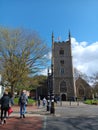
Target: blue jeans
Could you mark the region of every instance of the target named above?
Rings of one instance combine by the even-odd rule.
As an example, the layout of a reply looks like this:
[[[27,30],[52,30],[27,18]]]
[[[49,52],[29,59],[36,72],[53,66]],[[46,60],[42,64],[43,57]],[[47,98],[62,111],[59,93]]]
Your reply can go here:
[[[24,104],[20,104],[20,116],[25,115],[26,109],[26,105]]]

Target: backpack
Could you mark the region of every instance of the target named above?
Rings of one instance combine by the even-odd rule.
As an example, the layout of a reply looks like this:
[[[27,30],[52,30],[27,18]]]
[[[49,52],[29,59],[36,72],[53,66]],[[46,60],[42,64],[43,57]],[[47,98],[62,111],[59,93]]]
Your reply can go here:
[[[22,94],[24,95],[21,95],[20,99],[20,103],[25,104],[26,104],[26,95]]]

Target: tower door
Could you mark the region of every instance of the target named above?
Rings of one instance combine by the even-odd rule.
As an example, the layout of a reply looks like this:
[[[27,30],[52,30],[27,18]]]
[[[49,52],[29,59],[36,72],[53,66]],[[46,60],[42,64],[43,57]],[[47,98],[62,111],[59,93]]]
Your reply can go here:
[[[61,100],[64,101],[66,101],[66,94],[62,94],[61,96]]]

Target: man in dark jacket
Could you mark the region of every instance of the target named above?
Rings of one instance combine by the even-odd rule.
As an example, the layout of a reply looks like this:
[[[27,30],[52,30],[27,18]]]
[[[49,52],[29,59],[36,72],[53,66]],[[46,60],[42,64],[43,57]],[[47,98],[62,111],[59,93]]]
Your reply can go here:
[[[7,92],[4,92],[3,96],[0,101],[1,107],[1,124],[7,123],[6,122],[6,118],[7,112],[9,108],[9,101],[10,99]]]

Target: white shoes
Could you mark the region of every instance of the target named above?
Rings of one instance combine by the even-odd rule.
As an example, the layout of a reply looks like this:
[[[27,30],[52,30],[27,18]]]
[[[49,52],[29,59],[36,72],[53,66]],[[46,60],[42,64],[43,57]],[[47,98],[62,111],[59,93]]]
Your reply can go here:
[[[6,124],[6,118],[3,118],[5,119],[1,121],[2,126],[4,124]]]
[[[4,121],[1,121],[2,126],[4,123]]]

